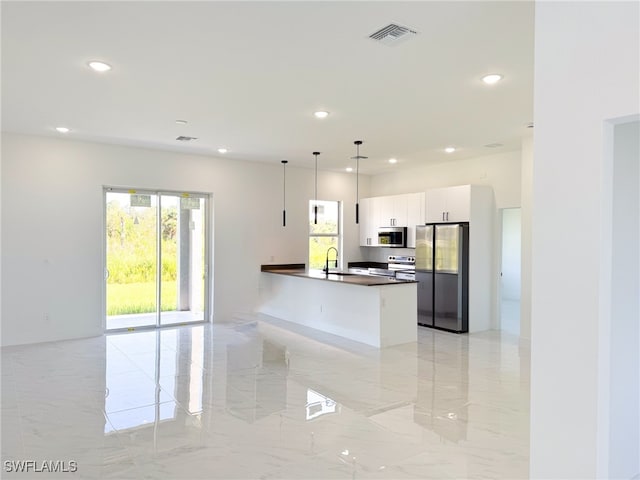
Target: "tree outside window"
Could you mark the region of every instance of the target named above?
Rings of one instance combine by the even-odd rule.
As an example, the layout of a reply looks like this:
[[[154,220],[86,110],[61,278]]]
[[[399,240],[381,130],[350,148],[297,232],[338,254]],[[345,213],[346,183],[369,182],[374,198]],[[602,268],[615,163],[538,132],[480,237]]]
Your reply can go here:
[[[324,268],[326,259],[327,251],[331,246],[340,250],[340,202],[336,201],[317,201],[311,200],[309,203],[309,270],[320,270]],[[314,223],[314,205],[318,205],[318,219],[317,224]],[[335,252],[331,251],[330,258],[333,262]]]

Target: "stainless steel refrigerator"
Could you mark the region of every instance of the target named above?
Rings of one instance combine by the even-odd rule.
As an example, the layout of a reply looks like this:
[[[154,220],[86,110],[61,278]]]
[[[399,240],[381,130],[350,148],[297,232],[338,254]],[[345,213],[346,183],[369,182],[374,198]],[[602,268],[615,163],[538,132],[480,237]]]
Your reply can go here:
[[[429,224],[416,227],[416,250],[415,261],[416,281],[418,281],[418,324],[459,333],[468,332],[468,313],[469,223],[458,223],[456,224]]]

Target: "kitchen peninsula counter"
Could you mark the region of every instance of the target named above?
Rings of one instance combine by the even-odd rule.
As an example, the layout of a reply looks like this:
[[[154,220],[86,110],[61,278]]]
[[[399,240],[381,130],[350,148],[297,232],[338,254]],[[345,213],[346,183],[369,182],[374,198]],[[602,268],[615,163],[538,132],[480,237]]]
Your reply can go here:
[[[397,280],[393,278],[354,274],[317,272],[307,270],[304,264],[261,265],[260,298],[256,311],[281,319],[378,347],[383,347],[417,341],[417,284],[413,281]]]
[[[311,270],[306,270],[304,264],[291,264],[287,265],[261,265],[261,271],[263,272],[307,278],[349,284],[365,286],[371,286],[392,285],[408,283],[418,283],[411,280],[398,280],[392,277],[356,274],[344,272],[331,272],[327,274],[323,272]]]

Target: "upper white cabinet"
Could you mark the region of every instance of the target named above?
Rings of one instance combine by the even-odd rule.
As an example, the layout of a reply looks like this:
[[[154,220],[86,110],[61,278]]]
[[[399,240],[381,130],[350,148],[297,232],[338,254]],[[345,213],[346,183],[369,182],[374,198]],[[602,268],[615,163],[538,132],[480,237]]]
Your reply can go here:
[[[377,232],[378,228],[377,221],[377,198],[364,198],[359,200],[359,242],[360,246],[377,246]]]
[[[411,248],[415,248],[416,230],[416,225],[425,225],[425,192],[410,194],[406,195],[407,199],[407,247]]]
[[[425,195],[426,223],[447,222],[466,222],[470,221],[471,213],[472,190],[471,185],[462,185],[453,187],[441,188],[428,190]]]
[[[431,189],[424,192],[399,195],[365,198],[360,200],[360,246],[377,246],[378,228],[392,226],[407,227],[407,248],[415,248],[415,227],[427,223],[443,223],[476,222],[484,218],[484,212],[491,212],[493,208],[493,193],[491,187],[474,185],[459,186]]]
[[[400,227],[407,227],[407,247],[415,248],[415,226],[425,224],[424,211],[424,193],[410,194],[365,198],[360,200],[359,229],[360,246],[378,246],[377,242],[378,228],[383,227],[395,226]]]
[[[398,226],[407,226],[407,195],[397,195],[393,196],[375,197],[377,200],[378,219],[379,227]]]

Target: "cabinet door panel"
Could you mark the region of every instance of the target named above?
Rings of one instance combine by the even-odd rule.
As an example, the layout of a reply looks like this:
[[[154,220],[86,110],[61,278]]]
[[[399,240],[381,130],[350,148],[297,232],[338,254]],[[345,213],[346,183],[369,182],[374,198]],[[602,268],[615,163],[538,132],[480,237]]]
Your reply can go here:
[[[416,225],[425,225],[425,214],[424,210],[425,200],[425,194],[423,193],[407,194],[407,248],[415,248],[416,244]]]
[[[368,222],[368,226],[369,246],[377,246],[378,244],[379,215],[378,207],[379,203],[377,198],[370,198]]]
[[[462,186],[451,187],[447,189],[446,202],[446,207],[445,211],[449,213],[447,222],[466,222],[470,220],[470,185],[464,185]]]
[[[369,246],[371,226],[371,203],[370,199],[364,198],[366,199],[360,199],[359,204],[359,242],[360,246]]]
[[[409,195],[404,194],[402,195],[397,195],[392,197],[392,212],[393,226],[403,227],[408,225],[408,199]]]
[[[375,197],[375,208],[377,212],[377,227],[384,227],[393,226],[392,220],[394,213],[393,197],[387,196],[382,197]]]
[[[443,214],[446,210],[446,189],[433,189],[427,191],[425,195],[425,202],[426,222],[428,223],[443,222]]]

